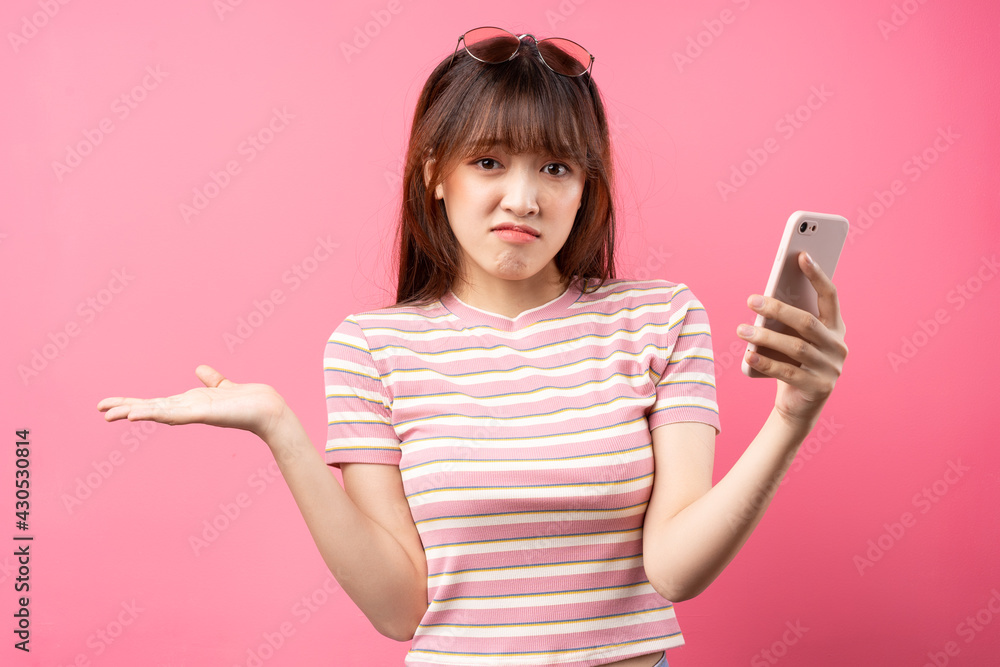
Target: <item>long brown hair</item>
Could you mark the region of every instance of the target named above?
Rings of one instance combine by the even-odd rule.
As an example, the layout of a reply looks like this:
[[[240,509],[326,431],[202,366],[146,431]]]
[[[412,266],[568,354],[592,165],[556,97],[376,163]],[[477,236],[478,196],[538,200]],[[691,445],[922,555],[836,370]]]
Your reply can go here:
[[[509,153],[545,152],[580,165],[586,175],[582,201],[568,239],[554,259],[564,283],[575,277],[582,278],[585,290],[592,279],[600,285],[614,276],[615,215],[613,210],[611,148],[606,114],[597,88],[589,74],[577,77],[558,76],[540,61],[535,45],[527,39],[514,59],[500,64],[485,64],[471,57],[464,49],[442,61],[427,79],[416,105],[403,176],[403,193],[397,246],[398,277],[397,304],[427,303],[445,295],[460,272],[460,247],[447,220],[443,204],[433,193],[457,162],[496,145]],[[431,160],[429,181],[425,184],[425,163]]]

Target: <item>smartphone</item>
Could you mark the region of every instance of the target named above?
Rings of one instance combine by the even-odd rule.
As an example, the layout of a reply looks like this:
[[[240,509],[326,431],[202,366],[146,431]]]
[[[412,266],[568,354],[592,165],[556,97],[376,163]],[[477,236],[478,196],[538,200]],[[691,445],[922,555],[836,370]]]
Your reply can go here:
[[[788,218],[764,293],[790,305],[818,316],[817,293],[798,265],[798,254],[803,251],[807,251],[828,277],[833,276],[848,234],[849,224],[847,219],[838,215],[800,211],[796,211]],[[758,314],[754,326],[766,328],[777,332],[798,336],[796,332],[783,324]],[[762,346],[759,351],[762,355],[780,361],[799,365],[787,356]],[[750,378],[768,378],[748,365],[745,352],[742,363],[742,372]],[[758,351],[757,345],[748,342],[747,351]]]

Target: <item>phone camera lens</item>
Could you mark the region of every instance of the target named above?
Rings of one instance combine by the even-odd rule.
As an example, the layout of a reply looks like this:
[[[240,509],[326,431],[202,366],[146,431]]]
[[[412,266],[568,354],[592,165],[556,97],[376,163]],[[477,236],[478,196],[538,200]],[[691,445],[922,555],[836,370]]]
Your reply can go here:
[[[808,228],[808,223],[804,221],[800,223],[799,228],[799,233],[805,233]]]

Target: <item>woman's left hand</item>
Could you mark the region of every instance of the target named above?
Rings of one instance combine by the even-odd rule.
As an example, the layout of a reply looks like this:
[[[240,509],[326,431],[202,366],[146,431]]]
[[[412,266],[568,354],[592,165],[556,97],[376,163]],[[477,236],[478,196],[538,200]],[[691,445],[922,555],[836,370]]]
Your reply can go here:
[[[771,297],[751,296],[747,301],[751,309],[767,318],[783,323],[799,335],[784,334],[741,324],[737,334],[758,347],[769,348],[798,363],[777,360],[762,353],[747,354],[747,363],[762,374],[778,379],[775,407],[779,414],[793,427],[811,429],[842,372],[848,349],[845,343],[845,326],[841,316],[836,287],[819,266],[809,260],[807,253],[801,252],[798,258],[800,268],[816,290],[818,297],[818,317]]]

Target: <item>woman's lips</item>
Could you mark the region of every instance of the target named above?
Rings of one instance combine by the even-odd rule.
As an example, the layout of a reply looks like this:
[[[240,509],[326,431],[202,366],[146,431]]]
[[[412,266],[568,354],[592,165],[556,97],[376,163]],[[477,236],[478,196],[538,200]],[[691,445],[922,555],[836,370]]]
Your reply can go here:
[[[535,241],[541,235],[534,229],[525,225],[516,225],[512,223],[502,223],[492,230],[499,238],[507,242],[523,244]]]
[[[497,229],[493,231],[501,239],[508,242],[522,244],[536,241],[538,237],[522,230],[510,228],[503,229]]]

